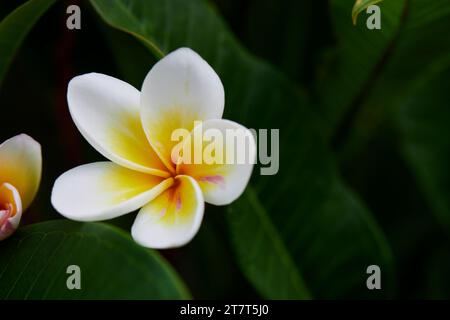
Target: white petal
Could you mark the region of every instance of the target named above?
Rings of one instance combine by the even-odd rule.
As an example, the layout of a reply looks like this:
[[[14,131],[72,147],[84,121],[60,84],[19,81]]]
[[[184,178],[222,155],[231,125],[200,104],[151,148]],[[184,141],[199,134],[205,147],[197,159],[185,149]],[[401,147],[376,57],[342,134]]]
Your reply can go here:
[[[229,120],[218,119],[205,121],[194,129],[191,134],[191,159],[190,163],[180,163],[177,167],[177,173],[191,176],[196,179],[202,190],[206,202],[216,205],[225,205],[230,203],[237,199],[244,191],[249,181],[256,158],[256,145],[255,140],[252,134],[248,129],[237,123]],[[193,142],[195,134],[203,138],[207,133],[216,133],[221,135],[223,140],[206,141],[203,139],[203,145],[198,144],[199,148],[194,149],[195,142]],[[208,146],[218,151],[221,156],[216,163],[208,162],[205,156]],[[201,164],[194,163],[194,152],[200,153]]]
[[[40,144],[26,134],[21,134],[6,141],[0,145],[0,185],[5,182],[10,184],[19,191],[20,196],[22,200],[22,207],[25,211],[33,200],[38,190],[41,178],[42,162],[41,148]]]
[[[51,197],[51,201],[55,209],[64,216],[70,219],[80,221],[96,221],[114,218],[138,209],[153,199],[166,189],[171,186],[173,182],[173,178],[165,179],[125,168],[110,162],[99,162],[80,166],[66,172],[57,179],[54,185]]]
[[[224,106],[224,89],[219,77],[206,61],[189,48],[181,48],[171,53],[155,64],[146,77],[141,92],[141,113],[143,126],[151,144],[167,166],[174,168],[173,164],[170,160],[170,152],[174,144],[171,140],[171,134],[175,129],[184,128],[190,131],[194,128],[194,120],[218,119],[222,117]]]
[[[18,191],[15,187],[8,183],[3,183],[5,184],[0,185],[0,241],[3,240],[13,234],[18,227],[19,226],[22,214],[22,204],[20,196]]]
[[[132,235],[136,242],[146,247],[160,249],[178,247],[188,243],[195,235],[200,227],[204,211],[204,203],[201,190],[195,180],[187,176],[176,176],[176,181],[173,187],[167,190],[158,197],[141,209],[132,227]]]
[[[150,145],[143,130],[140,118],[140,92],[132,86],[118,79],[103,74],[91,73],[72,78],[68,86],[67,99],[71,115],[77,127],[88,142],[99,152],[111,161],[131,169],[164,177],[169,176],[165,167]]]

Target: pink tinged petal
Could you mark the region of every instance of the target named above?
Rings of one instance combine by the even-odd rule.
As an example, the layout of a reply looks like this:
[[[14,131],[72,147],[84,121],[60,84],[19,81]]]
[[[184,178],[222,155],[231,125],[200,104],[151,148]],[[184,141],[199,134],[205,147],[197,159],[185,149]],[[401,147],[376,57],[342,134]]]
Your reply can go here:
[[[12,206],[9,204],[7,204],[8,208],[0,210],[0,225],[3,225],[8,218],[10,218],[12,210]]]
[[[177,194],[176,205],[176,209],[179,210],[180,210],[182,206],[182,202],[180,194]]]
[[[203,192],[204,198],[207,203],[218,205],[226,205],[237,199],[244,191],[250,179],[256,156],[256,142],[251,132],[240,124],[232,121],[221,119],[215,119],[202,122],[202,124],[195,127],[191,134],[191,139],[186,139],[185,144],[191,143],[191,150],[191,154],[197,153],[204,157],[201,164],[190,162],[179,162],[175,171],[179,174],[189,175],[197,180]],[[195,143],[192,143],[197,135],[203,138],[208,129],[220,134],[223,140],[206,141],[203,139],[203,148],[195,147]],[[223,155],[218,163],[206,161],[204,152],[214,145],[217,149],[215,154]]]
[[[186,176],[176,176],[174,185],[141,209],[137,216],[132,228],[132,235],[136,242],[146,247],[158,249],[172,248],[181,246],[189,242],[195,235],[200,227],[204,211],[204,202],[202,193],[197,183],[193,178]]]
[[[21,201],[20,196],[16,188],[11,185],[7,183],[0,186],[0,241],[5,239],[14,233],[14,232],[18,227],[21,219],[22,213],[22,205]]]
[[[166,214],[167,210],[167,208],[164,208],[160,211],[159,216],[160,218],[164,216]]]
[[[5,239],[13,234],[16,230],[10,221],[6,221],[5,223],[1,225],[0,230],[0,241]]]
[[[199,178],[200,181],[211,183],[216,185],[220,187],[218,188],[225,189],[226,184],[225,179],[222,175],[213,175],[211,176],[204,176]]]

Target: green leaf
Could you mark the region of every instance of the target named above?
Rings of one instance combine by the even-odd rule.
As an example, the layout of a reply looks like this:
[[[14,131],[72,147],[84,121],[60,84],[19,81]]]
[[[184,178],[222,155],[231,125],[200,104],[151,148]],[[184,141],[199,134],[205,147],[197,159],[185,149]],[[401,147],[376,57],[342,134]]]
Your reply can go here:
[[[358,15],[369,7],[369,6],[374,5],[382,1],[383,0],[356,0],[352,10],[352,20],[354,25],[358,24],[357,23],[357,19]]]
[[[276,228],[273,224],[268,214],[260,202],[255,191],[249,186],[244,195],[229,209],[229,221],[233,244],[241,267],[245,270],[250,280],[264,297],[271,298],[300,299],[311,298],[311,295],[298,269],[292,256]],[[252,230],[247,229],[252,225]]]
[[[265,63],[248,54],[238,43],[212,8],[201,1],[168,0],[164,1],[120,1],[90,0],[95,9],[109,25],[133,35],[143,42],[155,55],[160,56],[182,46],[191,47],[207,60],[218,73],[224,83],[226,98],[225,118],[232,119],[252,128],[280,128],[281,167],[278,175],[261,177],[256,168],[251,187],[244,196],[231,207],[227,217],[232,241],[238,262],[244,273],[264,298],[354,297],[360,294],[364,297],[387,296],[392,292],[392,269],[390,251],[383,236],[370,214],[340,180],[331,154],[318,130],[320,124],[312,112],[307,100],[288,79]],[[385,290],[377,293],[366,289],[366,267],[371,264],[379,264],[385,273]]]
[[[106,40],[114,56],[114,59],[119,72],[125,76],[127,82],[137,88],[142,87],[142,82],[148,72],[152,66],[158,59],[150,55],[148,50],[143,44],[127,34],[117,30],[108,27],[103,22],[99,20],[99,24],[102,34]],[[129,59],[131,54],[134,59]],[[139,64],[135,62],[139,60]]]
[[[236,13],[245,10],[245,14],[239,16],[239,25],[240,37],[244,42],[249,51],[262,58],[275,64],[285,74],[299,83],[307,85],[311,84],[311,75],[314,63],[314,59],[320,45],[329,40],[327,25],[327,15],[328,5],[327,1],[307,0],[298,1],[284,0],[249,0],[245,1],[227,1],[225,14],[232,19],[236,17]]]
[[[318,78],[316,89],[319,101],[319,109],[325,123],[328,138],[340,140],[341,130],[353,120],[352,116],[363,104],[373,85],[379,78],[379,74],[385,66],[386,60],[390,58],[397,34],[402,21],[402,17],[405,6],[405,0],[384,1],[381,10],[381,30],[369,30],[364,23],[355,27],[349,21],[348,12],[354,0],[330,0],[330,10],[332,18],[333,29],[336,39],[336,46],[331,57],[326,63]]]
[[[427,299],[442,300],[447,300],[450,296],[450,282],[448,270],[450,269],[450,252],[448,247],[434,250],[433,254],[428,258],[427,262],[427,273],[426,278],[428,287],[427,290]]]
[[[79,223],[66,220],[56,220],[27,226],[21,229],[11,238],[0,243],[0,299],[171,299],[188,298],[189,294],[181,281],[168,264],[155,251],[151,251],[137,245],[129,236],[118,229],[103,223]],[[71,275],[66,272],[68,265],[78,265],[81,270],[81,290],[69,290],[66,285],[67,278]]]
[[[443,226],[450,232],[450,128],[450,110],[449,106],[450,96],[450,68],[433,76],[429,81],[425,81],[419,88],[404,101],[394,114],[394,118],[398,129],[406,161],[415,174],[418,183],[426,197],[430,206]]]
[[[305,298],[306,285],[314,297],[330,299],[335,298],[363,297],[367,298],[380,297],[388,297],[392,295],[393,270],[391,264],[391,252],[376,225],[367,211],[349,190],[336,181],[329,188],[330,195],[321,194],[302,199],[299,194],[287,194],[283,197],[279,197],[263,208],[261,204],[255,197],[251,188],[231,207],[229,221],[239,261],[250,279],[265,297],[279,299]],[[377,264],[384,270],[385,292],[377,294],[369,292],[365,286],[366,277],[365,270],[370,264]],[[260,200],[274,192],[268,187],[260,198]],[[286,182],[298,187],[294,182]],[[300,209],[294,207],[304,206]]]
[[[393,129],[400,134],[397,138],[405,150],[405,158],[417,178],[418,184],[441,223],[448,228],[450,224],[450,207],[446,185],[449,181],[447,165],[448,161],[446,139],[448,135],[444,119],[448,120],[448,109],[443,102],[446,89],[441,87],[449,81],[445,77],[441,77],[442,85],[436,82],[435,87],[423,88],[431,80],[450,66],[450,40],[445,30],[450,30],[450,7],[447,0],[424,1],[417,0],[385,1],[382,8],[383,24],[380,31],[353,32],[345,27],[342,7],[346,1],[332,1],[332,11],[343,54],[338,56],[323,79],[320,97],[323,115],[331,129],[330,136],[335,133],[337,137],[341,161],[351,166],[377,134],[381,135]],[[385,37],[385,42],[373,41],[377,35]],[[379,57],[373,54],[379,52]]]
[[[317,89],[321,112],[329,129],[328,136],[340,152],[340,157],[351,162],[353,154],[359,152],[383,124],[387,123],[390,110],[397,108],[404,98],[411,94],[418,83],[435,70],[445,68],[450,62],[449,54],[450,44],[447,34],[442,30],[450,30],[450,8],[446,0],[427,1],[413,0],[383,1],[381,8],[382,24],[381,30],[369,30],[364,26],[353,27],[348,23],[345,8],[352,0],[333,0],[330,5],[337,38],[336,54],[320,77]]]
[[[0,85],[5,75],[8,67],[12,60],[15,53],[28,33],[37,21],[56,0],[30,0],[19,7],[3,19],[0,23]]]
[[[432,2],[419,0],[409,0],[405,5],[401,26],[391,45],[391,49],[385,57],[384,61],[360,105],[359,110],[354,118],[353,128],[349,132],[344,152],[349,154],[345,157],[350,158],[353,152],[361,150],[379,130],[384,130],[383,125],[391,123],[391,114],[407,99],[416,92],[416,88],[426,81],[434,74],[447,68],[450,64],[450,39],[443,30],[450,30],[450,7],[447,0],[436,0]],[[383,6],[388,3],[384,1]]]

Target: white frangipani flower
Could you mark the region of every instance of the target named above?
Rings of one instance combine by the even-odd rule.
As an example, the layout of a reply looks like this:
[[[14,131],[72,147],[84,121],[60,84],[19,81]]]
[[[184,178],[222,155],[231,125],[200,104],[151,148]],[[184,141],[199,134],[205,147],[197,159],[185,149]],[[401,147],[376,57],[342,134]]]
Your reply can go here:
[[[23,212],[28,208],[37,193],[41,177],[42,163],[41,149],[40,144],[27,135],[21,134],[5,141],[0,146],[0,240],[7,238],[18,228]]]
[[[127,83],[106,75],[91,73],[73,78],[69,83],[67,96],[70,112],[77,127],[89,143],[111,162],[99,162],[80,166],[65,173],[56,180],[52,193],[52,203],[56,210],[69,219],[81,221],[95,221],[109,219],[140,209],[132,228],[132,237],[141,245],[153,248],[166,248],[184,245],[196,235],[202,221],[205,201],[215,205],[229,204],[241,195],[249,181],[255,156],[255,141],[249,130],[234,122],[221,119],[224,108],[224,89],[218,75],[197,53],[187,48],[181,48],[171,53],[155,64],[146,77],[140,92]],[[221,132],[231,129],[245,130],[250,146],[249,162],[238,164],[190,164],[173,161],[171,153],[177,142],[172,140],[172,132],[181,128],[193,134],[195,121],[202,121],[202,128],[213,128]]]

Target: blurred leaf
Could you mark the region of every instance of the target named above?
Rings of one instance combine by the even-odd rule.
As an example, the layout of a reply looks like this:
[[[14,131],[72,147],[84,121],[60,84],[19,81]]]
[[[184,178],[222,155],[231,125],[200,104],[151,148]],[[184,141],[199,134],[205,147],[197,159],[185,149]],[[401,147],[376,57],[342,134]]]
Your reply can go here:
[[[356,81],[356,86],[361,93],[353,95],[350,84],[341,87],[342,81],[337,79],[361,79],[356,72],[360,64],[346,64],[344,69],[339,69],[338,76],[327,80],[335,79],[337,83],[331,91],[321,93],[322,101],[327,101],[328,109],[335,114],[328,117],[337,123],[341,122],[341,129],[347,129],[347,135],[342,135],[343,131],[338,132],[340,143],[340,159],[351,166],[355,163],[355,159],[376,134],[381,134],[391,127],[400,127],[399,144],[405,146],[405,156],[417,178],[419,186],[424,192],[430,206],[444,225],[450,227],[449,174],[449,147],[446,139],[449,135],[445,121],[449,120],[448,109],[444,101],[449,77],[444,75],[439,80],[443,83],[428,84],[431,80],[450,66],[450,39],[444,30],[450,30],[450,7],[447,0],[424,1],[418,0],[406,0],[404,4],[402,16],[388,48],[365,84]],[[355,35],[357,40],[348,41],[348,48],[353,48],[348,58],[352,59],[370,52],[372,42],[361,33]],[[384,18],[399,10],[387,4],[399,6],[401,1],[385,1],[381,10]],[[346,96],[353,101],[348,109],[342,104],[335,104],[332,99]],[[354,39],[349,32],[342,29],[339,33],[343,38]],[[336,23],[344,19],[338,10],[334,10]],[[334,115],[343,110],[347,110],[347,116],[342,118]],[[387,23],[383,22],[382,32]],[[333,8],[338,8],[339,0]],[[342,90],[339,94],[334,89]]]
[[[187,245],[182,248],[168,252],[166,256],[176,267],[179,273],[185,281],[195,299],[228,299],[231,297],[234,299],[256,299],[258,296],[253,287],[247,280],[242,273],[234,258],[234,254],[231,249],[230,241],[228,241],[227,226],[224,222],[224,207],[208,206],[200,230],[193,240]]]
[[[264,203],[273,202],[264,206],[253,196],[251,187],[230,209],[229,222],[239,260],[250,279],[264,296],[278,299],[287,298],[305,298],[303,294],[305,282],[314,297],[327,299],[356,297],[361,298],[390,297],[394,288],[391,252],[378,228],[367,211],[348,189],[342,186],[337,180],[328,187],[324,187],[330,194],[326,195],[322,194],[304,196],[286,191],[289,187],[298,187],[293,179],[285,180],[285,195]],[[383,271],[383,282],[386,286],[383,292],[369,292],[365,286],[366,279],[365,268],[372,264],[378,264]],[[273,187],[266,187],[259,199],[264,199],[274,192]],[[316,186],[313,191],[325,192]],[[302,191],[308,188],[304,185]]]
[[[0,85],[4,77],[16,51],[30,30],[37,21],[56,0],[30,0],[19,7],[3,19],[0,23]]]
[[[238,38],[242,39],[249,51],[275,65],[288,76],[300,84],[310,87],[315,71],[317,53],[319,48],[330,42],[330,25],[328,13],[328,0],[280,0],[276,1],[266,0],[227,1],[219,1],[219,6],[227,21],[233,23],[232,28],[236,30]]]
[[[113,52],[115,63],[120,73],[125,77],[127,82],[131,84],[136,88],[140,89],[142,85],[142,82],[151,67],[157,60],[154,56],[150,55],[147,48],[142,43],[135,40],[135,38],[123,32],[110,28],[99,20],[100,29],[107,42],[110,49]],[[133,59],[129,58],[133,55]],[[139,64],[135,62],[139,60]]]
[[[449,248],[443,248],[435,251],[431,257],[427,260],[428,268],[427,280],[428,286],[427,290],[428,294],[427,299],[450,299],[450,282],[448,270],[450,270],[450,252]]]
[[[416,86],[437,69],[441,69],[450,63],[450,40],[445,30],[450,30],[450,7],[447,0],[424,1],[416,0],[383,1],[381,4],[382,30],[369,30],[364,26],[355,28],[346,23],[345,7],[350,5],[351,0],[333,1],[331,3],[334,23],[340,46],[337,54],[320,80],[318,89],[321,111],[329,127],[329,137],[333,137],[334,145],[338,147],[342,158],[351,162],[351,156],[362,148],[383,124],[389,123],[385,116],[414,91]]]
[[[286,246],[279,232],[272,222],[268,214],[258,199],[257,194],[253,191],[252,187],[248,187],[243,196],[234,204],[230,208],[229,218],[230,230],[239,262],[248,277],[262,295],[267,298],[278,299],[306,299],[311,298],[311,294],[304,281],[291,253]]]
[[[450,64],[450,39],[444,30],[450,30],[450,7],[446,0],[438,0],[430,2],[411,0],[408,5],[403,25],[397,37],[396,44],[380,73],[377,81],[372,82],[372,86],[354,119],[352,128],[349,132],[343,151],[345,158],[351,158],[352,154],[363,148],[374,135],[386,125],[391,123],[390,116],[409,96],[414,95],[417,88],[430,79],[435,74],[447,68]]]
[[[352,10],[352,20],[354,25],[358,24],[357,23],[357,19],[359,14],[368,8],[369,6],[374,5],[382,1],[383,0],[356,0]]]
[[[353,120],[352,116],[364,101],[371,89],[393,48],[393,42],[398,31],[406,0],[384,1],[381,7],[382,30],[369,30],[364,23],[354,27],[349,20],[349,11],[355,0],[331,0],[330,5],[333,27],[336,37],[336,45],[334,55],[319,75],[317,90],[320,110],[326,125],[328,138],[342,139],[334,135],[340,135],[341,126],[350,125],[346,122]]]
[[[158,56],[182,46],[191,47],[207,60],[219,74],[225,86],[227,106],[225,110],[225,118],[233,119],[253,128],[280,128],[281,167],[278,175],[259,177],[256,169],[252,183],[254,191],[250,189],[231,209],[227,217],[238,262],[247,277],[265,298],[354,297],[359,295],[363,297],[388,296],[392,293],[392,269],[390,251],[382,234],[368,212],[339,179],[331,154],[327,149],[324,140],[319,132],[320,124],[311,111],[306,100],[286,78],[268,65],[253,57],[243,50],[214,11],[202,1],[169,0],[165,1],[121,1],[90,0],[94,7],[103,19],[112,26],[135,36]],[[385,290],[377,292],[367,290],[365,269],[370,264],[379,264],[385,275]]]
[[[405,100],[395,114],[395,119],[398,126],[406,160],[415,174],[420,186],[428,200],[430,206],[436,214],[442,224],[450,232],[450,112],[449,102],[450,98],[450,68],[446,72],[441,72],[431,80],[426,82]]]
[[[11,238],[0,243],[0,299],[170,299],[188,298],[189,294],[181,281],[171,268],[155,251],[151,251],[139,246],[126,234],[114,227],[100,223],[79,223],[66,220],[54,220],[24,227]],[[68,290],[66,283],[69,276],[66,272],[68,265],[78,265],[81,270],[81,290]]]

